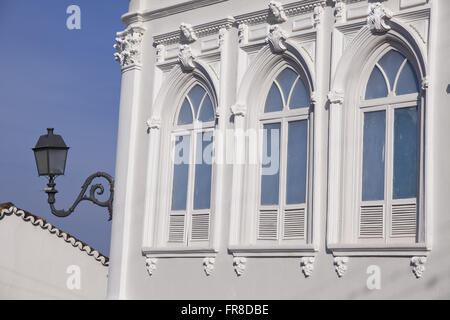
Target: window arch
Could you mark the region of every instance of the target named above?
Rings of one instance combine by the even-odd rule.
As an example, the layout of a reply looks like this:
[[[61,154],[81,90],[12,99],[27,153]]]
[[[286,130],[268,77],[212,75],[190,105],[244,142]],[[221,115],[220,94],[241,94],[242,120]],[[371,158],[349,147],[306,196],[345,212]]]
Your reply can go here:
[[[291,67],[287,66],[280,72],[271,85],[264,104],[264,108],[260,113],[258,121],[262,134],[262,162],[260,166],[259,181],[259,194],[256,237],[258,241],[276,241],[280,243],[288,241],[306,241],[306,224],[308,208],[310,162],[309,158],[310,150],[310,107],[311,103],[310,94],[301,75]]]
[[[356,184],[358,188],[357,210],[358,228],[357,239],[361,242],[401,243],[416,242],[417,237],[420,194],[422,139],[422,111],[418,77],[411,61],[395,48],[388,48],[382,54],[371,71],[370,76],[364,88],[365,92],[358,108],[361,135],[358,155],[360,166]]]
[[[171,177],[170,209],[167,239],[168,243],[188,245],[203,244],[209,240],[211,213],[213,169],[213,137],[215,122],[215,108],[209,92],[201,84],[195,83],[183,98],[177,113],[172,130],[171,137],[173,145],[173,163]]]

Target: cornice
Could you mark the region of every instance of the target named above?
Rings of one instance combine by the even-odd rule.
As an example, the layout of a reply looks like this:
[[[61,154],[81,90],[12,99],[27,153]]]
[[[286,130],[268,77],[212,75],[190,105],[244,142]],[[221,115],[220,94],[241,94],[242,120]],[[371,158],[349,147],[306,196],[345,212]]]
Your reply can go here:
[[[199,25],[193,27],[194,32],[199,38],[204,37],[208,35],[219,33],[219,30],[224,28],[227,29],[231,28],[235,21],[234,17],[229,17],[214,21]],[[181,36],[181,31],[177,30],[171,32],[155,36],[154,39],[154,45],[166,45],[175,43],[180,42]]]
[[[156,10],[147,10],[140,12],[133,12],[124,14],[121,18],[122,22],[127,25],[136,21],[149,21],[154,20],[173,15],[187,11],[196,9],[207,6],[212,5],[223,2],[227,1],[229,0],[193,0],[186,2],[168,7],[164,7]]]

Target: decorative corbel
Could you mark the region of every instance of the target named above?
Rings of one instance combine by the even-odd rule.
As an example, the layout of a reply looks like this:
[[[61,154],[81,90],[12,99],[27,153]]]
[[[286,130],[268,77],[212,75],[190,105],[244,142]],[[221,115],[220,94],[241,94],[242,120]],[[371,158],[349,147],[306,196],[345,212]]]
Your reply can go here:
[[[139,27],[129,27],[123,31],[116,33],[117,37],[115,39],[116,43],[113,47],[119,52],[114,53],[114,57],[121,65],[122,69],[129,68],[136,66],[140,66],[141,62],[141,44],[142,40],[145,30],[145,28],[137,26]]]
[[[161,44],[158,44],[156,47],[156,61],[157,63],[161,63],[164,62],[165,58],[165,46]]]
[[[246,113],[246,110],[244,106],[239,104],[238,104],[231,106],[231,110],[232,114],[236,117],[245,117]]]
[[[301,260],[301,268],[306,278],[312,275],[314,268],[315,257],[302,257]]]
[[[313,23],[314,27],[316,27],[320,24],[322,16],[323,10],[323,9],[322,5],[319,4],[314,7],[312,19],[313,19]]]
[[[429,79],[428,77],[424,77],[422,80],[421,84],[421,88],[422,92],[426,92],[428,90],[429,86]]]
[[[159,130],[161,125],[161,120],[159,118],[153,117],[146,121],[146,123],[148,130],[152,130],[155,129]]]
[[[334,11],[335,20],[338,21],[344,20],[345,16],[345,2],[344,4],[343,0],[333,0],[335,4]]]
[[[343,277],[343,276],[346,272],[348,269],[347,262],[348,264],[349,258],[347,257],[336,257],[335,256],[334,261],[335,270],[339,278]]]
[[[205,259],[204,257],[203,264],[204,270],[207,276],[210,276],[212,273],[214,269],[215,259],[214,257],[206,257]]]
[[[278,53],[276,54],[282,53],[287,50],[287,48],[284,43],[287,39],[288,37],[284,30],[278,25],[274,25],[270,27],[270,31],[269,34],[266,39],[266,43],[269,43],[274,53]]]
[[[154,271],[158,268],[156,266],[157,260],[158,259],[154,258],[146,257],[146,260],[145,260],[147,272],[148,272],[150,276],[152,276]]]
[[[282,23],[287,21],[287,17],[284,9],[281,3],[274,1],[270,1],[268,5],[269,9],[269,14],[268,18],[269,22],[273,24]]]
[[[237,276],[241,276],[244,272],[246,268],[246,264],[247,260],[245,257],[234,257],[233,260],[233,265]]]
[[[197,39],[193,26],[189,24],[185,23],[181,23],[180,26],[180,38],[182,43],[188,44],[196,41]]]
[[[225,28],[221,28],[219,29],[218,42],[220,47],[222,47],[225,41],[225,37],[227,32],[227,29]]]
[[[193,54],[189,45],[183,44],[184,45],[180,45],[180,50],[178,56],[179,63],[181,64],[182,69],[186,72],[190,72],[194,70],[195,68],[194,62],[195,58]]]
[[[246,44],[248,41],[248,25],[241,23],[238,27],[238,39],[240,44]]]
[[[425,269],[425,265],[427,261],[427,257],[421,256],[422,257],[416,256],[411,258],[411,262],[412,270],[415,276],[419,279],[423,277],[423,274],[426,268]]]
[[[367,18],[367,23],[369,27],[372,32],[378,34],[382,34],[387,32],[392,29],[389,23],[393,16],[393,13],[388,9],[383,6],[383,5],[379,2],[369,4],[369,14]]]
[[[335,91],[331,91],[328,95],[328,99],[330,103],[330,105],[342,106],[344,102],[344,94],[342,91],[338,90],[333,90]]]

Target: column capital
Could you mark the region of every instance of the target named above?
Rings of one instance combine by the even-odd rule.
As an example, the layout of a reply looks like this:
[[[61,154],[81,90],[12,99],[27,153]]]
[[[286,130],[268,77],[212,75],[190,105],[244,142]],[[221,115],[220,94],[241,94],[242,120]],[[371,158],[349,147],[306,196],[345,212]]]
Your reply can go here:
[[[140,26],[129,26],[123,31],[117,33],[115,39],[116,43],[113,47],[119,52],[114,53],[115,60],[120,63],[123,71],[130,69],[135,67],[140,68],[141,64],[141,44],[144,33],[146,29]]]

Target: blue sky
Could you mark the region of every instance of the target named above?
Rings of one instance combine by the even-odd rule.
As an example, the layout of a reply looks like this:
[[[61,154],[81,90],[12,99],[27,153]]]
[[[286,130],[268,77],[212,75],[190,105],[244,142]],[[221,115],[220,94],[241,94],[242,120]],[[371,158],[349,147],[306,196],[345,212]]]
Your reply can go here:
[[[56,187],[59,192],[56,196],[56,208],[68,209],[79,193],[84,180],[95,171],[105,171],[114,176],[121,74],[119,65],[113,58],[115,33],[124,29],[119,17],[128,10],[128,0],[41,0],[37,1],[19,0],[0,0],[0,36],[2,43],[0,54],[0,117],[1,121],[0,148],[0,202],[12,202],[17,206],[44,218],[50,223],[75,236],[107,255],[109,251],[111,224],[108,220],[108,209],[98,207],[87,201],[81,202],[74,213],[66,218],[57,218],[51,214],[47,202],[47,196],[43,191],[47,178],[38,178],[32,150],[39,136],[45,133],[47,127],[54,127],[56,135],[61,133],[69,149],[65,176],[58,177]],[[69,16],[66,12],[67,7],[74,4],[81,8],[81,30],[67,30],[66,21]]]

